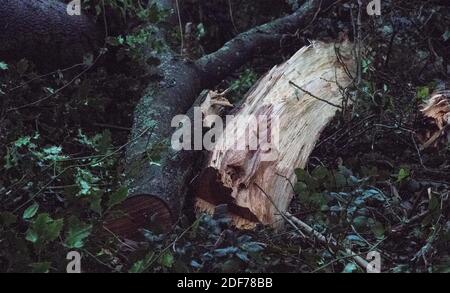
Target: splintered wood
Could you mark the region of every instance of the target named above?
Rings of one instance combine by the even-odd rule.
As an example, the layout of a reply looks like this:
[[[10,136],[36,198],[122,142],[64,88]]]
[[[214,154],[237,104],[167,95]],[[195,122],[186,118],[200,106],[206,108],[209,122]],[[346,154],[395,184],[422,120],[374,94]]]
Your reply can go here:
[[[227,205],[229,215],[238,228],[253,228],[257,222],[275,227],[282,226],[280,213],[286,211],[294,195],[293,186],[296,182],[295,169],[305,167],[311,153],[323,130],[332,119],[344,102],[343,91],[352,81],[356,66],[351,53],[352,45],[348,42],[333,44],[317,42],[301,49],[289,60],[283,64],[275,67],[270,71],[249,91],[242,105],[235,110],[231,119],[227,121],[226,128],[217,140],[217,145],[209,154],[207,166],[197,178],[195,194],[197,210],[213,213],[217,205]],[[245,148],[236,148],[236,144],[227,143],[230,138],[245,144]],[[259,124],[263,119],[267,125],[266,131],[260,131],[263,127]],[[253,126],[256,120],[259,128],[257,135]],[[270,147],[263,147],[262,141],[270,142]]]
[[[438,148],[442,146],[446,147],[450,141],[450,90],[445,89],[433,92],[427,101],[422,105],[421,112],[426,120],[425,131],[419,131],[418,136],[420,142],[422,143],[421,150],[427,149],[432,146]]]

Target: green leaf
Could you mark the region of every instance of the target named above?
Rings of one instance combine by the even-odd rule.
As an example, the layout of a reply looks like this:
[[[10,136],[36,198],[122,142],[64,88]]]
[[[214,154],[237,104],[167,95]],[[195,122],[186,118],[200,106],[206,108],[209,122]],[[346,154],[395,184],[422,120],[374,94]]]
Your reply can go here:
[[[357,272],[358,268],[356,265],[357,264],[352,263],[348,263],[345,267],[343,271],[343,273],[352,273]]]
[[[305,182],[310,178],[310,176],[306,170],[299,168],[294,170],[298,181]]]
[[[75,181],[78,186],[79,190],[78,195],[81,196],[90,196],[99,190],[95,185],[100,179],[99,178],[92,174],[92,172],[86,169],[77,168],[77,172],[76,176]]]
[[[68,226],[69,224],[68,230],[66,234],[66,238],[64,243],[66,247],[71,248],[78,248],[76,249],[83,248],[85,239],[90,235],[92,229],[92,225],[86,224],[82,222],[74,216],[71,216],[68,221]]]
[[[406,179],[410,176],[410,174],[409,170],[402,168],[401,168],[397,176],[397,182],[400,182]]]
[[[29,136],[23,136],[25,137],[21,137],[17,139],[14,143],[15,146],[19,148],[25,146],[29,144],[31,140],[31,137]]]
[[[347,179],[346,178],[343,174],[335,172],[334,174],[334,178],[335,182],[337,188],[341,188],[346,187],[347,183]]]
[[[364,216],[357,216],[357,217],[353,219],[353,223],[356,229],[363,229],[367,227],[368,222],[368,218]]]
[[[303,182],[297,182],[295,186],[295,193],[298,194],[302,194],[308,191],[308,186]]]
[[[33,204],[24,211],[22,218],[25,220],[32,218],[37,213],[39,206],[40,205],[36,202],[33,203]]]
[[[32,273],[48,273],[51,265],[51,262],[39,262],[37,263],[33,263],[29,265],[32,267]]]
[[[219,265],[220,268],[223,273],[235,273],[240,271],[241,263],[239,260],[233,259],[228,259],[228,260],[223,263],[224,264]]]
[[[444,40],[444,41],[448,41],[450,38],[450,30],[447,30],[442,36]]]
[[[129,273],[140,273],[144,272],[146,268],[145,265],[144,260],[138,260],[140,261],[136,261],[129,270]]]
[[[417,93],[416,95],[418,100],[421,101],[422,101],[429,97],[430,93],[430,88],[426,86],[422,86],[424,87],[420,87],[417,89]]]
[[[0,62],[0,70],[7,70],[8,69],[8,65],[5,63],[1,61]]]
[[[46,155],[43,158],[44,160],[55,161],[61,160],[68,157],[61,154],[62,152],[62,147],[60,146],[52,146],[43,149],[43,153]]]
[[[159,261],[161,265],[167,268],[171,268],[174,262],[174,258],[170,251],[168,251],[162,255]]]
[[[141,260],[135,262],[131,268],[130,267],[129,273],[141,273],[145,271],[151,263],[153,258],[155,254],[154,252],[150,252]]]
[[[37,217],[33,222],[29,228],[26,233],[26,239],[31,242],[39,249],[43,247],[43,245],[56,239],[60,234],[63,224],[63,219],[54,220],[46,213],[40,213]]]
[[[371,229],[374,234],[376,238],[383,238],[383,237],[385,233],[385,229],[382,223],[378,222],[379,221],[374,221],[371,225]]]
[[[108,208],[110,208],[118,204],[119,204],[127,198],[128,194],[128,190],[126,186],[122,186],[122,187],[118,189],[118,190],[111,194],[108,204]]]
[[[315,178],[319,180],[321,180],[327,178],[330,174],[329,170],[325,167],[321,166],[317,166],[313,171],[311,175]]]

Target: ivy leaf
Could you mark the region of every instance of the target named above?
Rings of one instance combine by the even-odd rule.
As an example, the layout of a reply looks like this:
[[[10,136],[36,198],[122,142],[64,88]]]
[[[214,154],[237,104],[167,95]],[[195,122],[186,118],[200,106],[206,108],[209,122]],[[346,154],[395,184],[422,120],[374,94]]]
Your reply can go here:
[[[239,272],[240,268],[240,261],[235,259],[229,259],[226,261],[221,265],[219,265],[223,273],[234,273]]]
[[[0,70],[7,70],[8,69],[8,65],[5,63],[1,61],[0,62]]]
[[[238,247],[230,246],[228,247],[217,249],[214,250],[214,253],[216,257],[223,257],[234,254],[235,253],[239,251]]]
[[[25,146],[26,146],[30,143],[31,139],[31,137],[29,136],[25,136],[18,138],[14,143],[14,145],[18,148]]]
[[[128,194],[128,190],[126,186],[123,186],[113,193],[111,195],[109,199],[108,206],[108,208],[110,208],[118,204],[119,204],[127,198]]]
[[[242,249],[248,252],[252,252],[254,253],[262,251],[264,248],[260,243],[254,242],[245,242],[247,243],[243,243],[241,246]]]
[[[327,178],[330,174],[330,173],[327,168],[322,166],[317,166],[313,171],[311,175],[315,178],[319,180],[321,180]]]
[[[161,265],[167,268],[171,268],[174,262],[174,258],[171,252],[168,251],[162,255],[159,262],[160,262]]]
[[[410,176],[410,174],[409,170],[402,168],[401,168],[397,176],[397,182],[400,182],[406,179]]]
[[[37,217],[33,222],[29,228],[26,233],[26,239],[34,244],[38,249],[42,248],[45,244],[54,240],[59,236],[63,225],[63,219],[54,220],[46,213],[40,213]]]
[[[299,168],[294,170],[298,181],[305,182],[310,178],[310,176],[306,170]]]
[[[55,161],[61,160],[68,157],[61,155],[62,151],[62,147],[60,146],[52,146],[43,149],[43,153],[46,155],[43,158],[44,160]]]
[[[353,263],[348,263],[345,267],[343,271],[343,273],[353,273],[357,271],[358,269],[358,267]]]
[[[368,218],[364,216],[357,216],[357,217],[353,219],[353,224],[354,224],[356,229],[363,229],[367,227],[368,222]]]
[[[378,222],[379,221],[374,221],[372,225],[371,224],[371,229],[375,236],[375,237],[379,239],[383,237],[385,233],[385,229],[382,223]]]
[[[425,86],[421,87],[420,86],[417,90],[417,95],[416,93],[417,98],[419,101],[423,101],[430,95],[430,91],[429,87]]]
[[[69,227],[66,235],[65,246],[69,248],[81,248],[84,246],[84,242],[86,238],[90,235],[92,229],[92,225],[89,225],[82,222],[78,219],[73,216],[69,218],[68,222]]]
[[[136,261],[129,270],[129,273],[140,273],[144,272],[146,268],[144,262],[144,260],[138,260],[140,261]]]
[[[155,254],[154,252],[151,252],[145,256],[144,259],[140,260],[135,262],[129,270],[129,273],[141,273],[145,271],[151,263],[153,258]]]
[[[24,211],[22,218],[25,220],[32,218],[37,213],[39,206],[40,205],[36,202],[33,203],[33,204]]]
[[[78,195],[81,196],[90,196],[94,193],[99,190],[95,185],[99,180],[99,178],[92,174],[92,172],[86,169],[77,168],[77,172],[76,176],[75,181],[78,186],[79,190]]]
[[[335,172],[334,174],[334,178],[335,182],[337,188],[342,188],[346,186],[347,184],[347,180],[345,176],[343,174]]]

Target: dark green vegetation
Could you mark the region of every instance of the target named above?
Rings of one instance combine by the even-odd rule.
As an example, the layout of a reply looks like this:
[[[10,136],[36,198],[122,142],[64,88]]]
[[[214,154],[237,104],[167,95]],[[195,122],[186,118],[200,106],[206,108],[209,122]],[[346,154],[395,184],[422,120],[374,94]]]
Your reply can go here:
[[[157,54],[165,45],[154,41],[152,30],[139,28],[143,22],[159,23],[168,14],[156,6],[132,4],[139,1],[86,0],[83,7],[97,18],[97,23],[108,26],[107,49],[98,59],[86,57],[84,64],[43,75],[27,60],[11,63],[0,62],[0,272],[65,271],[67,251],[81,251],[83,271],[128,272],[285,272],[357,272],[361,270],[347,255],[332,252],[317,242],[303,237],[288,225],[285,231],[275,232],[260,226],[254,231],[236,231],[229,224],[229,220],[219,214],[195,218],[188,212],[170,234],[160,236],[154,231],[143,231],[143,240],[138,242],[123,242],[101,226],[105,216],[116,211],[117,206],[127,196],[123,166],[124,151],[127,146],[134,108],[149,80],[158,79],[158,73],[145,70],[137,48],[144,44],[154,51],[154,65],[158,65]],[[221,84],[220,89],[231,87],[234,100],[239,100],[260,75],[269,69],[265,61],[274,57],[280,63],[298,49],[306,39],[334,39],[344,30],[361,45],[359,59],[361,70],[351,96],[355,99],[353,108],[337,118],[322,136],[306,171],[298,170],[297,196],[292,203],[292,213],[324,235],[330,235],[364,257],[374,248],[382,253],[382,270],[388,272],[448,272],[450,268],[450,227],[449,210],[450,146],[420,152],[413,132],[422,130],[418,110],[423,99],[448,78],[450,27],[450,8],[436,3],[419,1],[383,1],[382,17],[370,17],[357,7],[341,4],[325,12],[305,30],[283,39],[279,53],[272,56],[258,56],[232,77]],[[192,21],[195,25],[195,35],[200,54],[212,52],[237,33],[290,12],[296,1],[198,1],[182,1],[183,22]],[[181,35],[179,28],[173,28],[171,43],[180,52]],[[159,163],[156,150],[151,163]]]

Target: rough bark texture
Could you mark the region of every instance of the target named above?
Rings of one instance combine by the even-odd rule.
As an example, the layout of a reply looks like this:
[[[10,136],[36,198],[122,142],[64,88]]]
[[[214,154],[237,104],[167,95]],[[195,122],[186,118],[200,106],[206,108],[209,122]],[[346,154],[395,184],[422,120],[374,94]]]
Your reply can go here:
[[[131,138],[132,142],[127,151],[127,173],[129,179],[130,197],[139,196],[147,196],[156,201],[162,201],[167,210],[151,212],[163,215],[171,214],[171,224],[178,218],[191,175],[191,169],[185,167],[195,160],[195,155],[182,162],[177,158],[177,154],[170,150],[170,137],[174,130],[171,126],[172,117],[185,113],[191,106],[202,89],[211,87],[248,61],[259,49],[268,52],[278,49],[283,34],[292,33],[313,21],[322,3],[324,5],[331,1],[309,0],[293,14],[255,28],[239,35],[234,39],[225,44],[223,48],[194,62],[184,61],[168,49],[160,56],[161,62],[160,66],[164,79],[156,85],[150,85],[138,105],[134,114],[134,122]],[[116,225],[124,236],[134,232],[138,225],[128,226],[124,223]],[[158,165],[151,162],[155,151],[160,159]],[[160,220],[163,225],[170,227],[169,219],[165,218]],[[146,216],[143,211],[140,216]]]
[[[352,80],[348,73],[354,76],[356,66],[351,54],[352,46],[348,41],[338,45],[317,42],[298,51],[290,60],[279,66],[274,67],[248,94],[240,108],[233,114],[233,118],[227,122],[226,130],[219,138],[214,149],[209,156],[207,167],[198,178],[198,187],[195,193],[197,198],[197,208],[203,211],[213,212],[215,206],[227,203],[235,225],[242,228],[252,227],[258,222],[277,227],[282,223],[280,214],[286,211],[294,193],[293,186],[296,181],[294,170],[298,168],[304,168],[322,131],[334,116],[336,112],[343,104],[344,99],[341,90],[351,84]],[[339,47],[339,59],[335,47]]]
[[[92,52],[95,48],[100,36],[96,27],[85,15],[71,15],[67,14],[66,4],[53,0],[0,0],[0,60],[14,60],[26,58],[44,69],[68,66],[82,62],[84,53]]]

